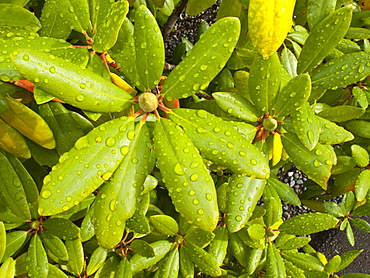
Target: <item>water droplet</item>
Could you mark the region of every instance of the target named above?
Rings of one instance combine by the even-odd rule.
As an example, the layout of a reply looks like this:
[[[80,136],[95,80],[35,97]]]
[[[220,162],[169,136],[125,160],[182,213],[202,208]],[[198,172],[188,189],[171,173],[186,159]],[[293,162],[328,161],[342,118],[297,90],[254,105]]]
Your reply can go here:
[[[181,81],[185,81],[185,75],[181,75],[183,76],[180,76],[179,80]]]
[[[130,130],[127,135],[128,139],[131,140],[134,138],[135,134],[134,130]]]
[[[67,211],[69,208],[70,207],[66,205],[62,207],[62,209],[63,211]]]
[[[190,166],[191,169],[194,169],[198,167],[199,165],[199,163],[194,161],[193,161]]]
[[[312,143],[314,142],[314,134],[312,130],[308,130],[307,133],[308,140]]]
[[[199,176],[199,175],[195,173],[191,175],[190,178],[191,181],[196,182],[198,180]]]
[[[198,117],[203,118],[207,118],[207,112],[204,110],[198,110],[196,113]]]
[[[200,69],[204,71],[205,70],[209,67],[206,65],[201,65]]]
[[[192,196],[194,196],[196,192],[196,191],[192,189],[192,190],[189,191],[189,195]]]
[[[257,161],[255,159],[251,159],[250,161],[252,165],[256,166],[257,165]]]
[[[116,141],[114,137],[108,137],[105,142],[106,146],[111,147],[115,145]]]
[[[134,158],[131,159],[131,161],[133,164],[137,164],[138,163],[138,159],[134,157]]]
[[[23,56],[23,60],[28,61],[29,59],[29,55],[28,54],[24,54]]]
[[[120,151],[122,155],[126,155],[128,152],[129,151],[129,147],[127,146],[122,146],[120,149]]]
[[[322,165],[322,163],[320,161],[316,160],[314,162],[314,166],[317,167],[323,166]]]
[[[315,152],[317,156],[318,154],[318,156],[322,155],[322,151],[319,149],[318,148]]]
[[[76,95],[76,100],[80,102],[84,101],[85,97],[84,95],[78,95],[77,97]]]
[[[184,165],[180,163],[176,163],[176,165],[174,167],[174,171],[177,175],[182,176],[185,174],[184,170],[186,170]]]
[[[86,84],[84,83],[80,83],[79,86],[81,89],[85,89],[86,88]]]
[[[116,199],[112,199],[109,204],[109,208],[113,213],[117,208],[118,201]]]
[[[238,214],[235,218],[235,220],[239,222],[242,221],[242,217],[239,215]]]
[[[84,149],[90,146],[88,141],[87,136],[86,138],[85,136],[80,138],[76,141],[75,146],[74,144],[75,149],[80,150]]]
[[[51,191],[46,189],[47,190],[43,190],[41,193],[41,197],[45,199],[48,199],[52,194],[52,192]]]
[[[198,209],[197,212],[199,215],[203,215],[204,213],[203,209]]]
[[[71,196],[67,196],[66,198],[66,202],[67,200],[68,202],[72,201],[72,197]]]
[[[209,201],[213,200],[212,199],[212,195],[209,193],[206,194],[206,199]]]

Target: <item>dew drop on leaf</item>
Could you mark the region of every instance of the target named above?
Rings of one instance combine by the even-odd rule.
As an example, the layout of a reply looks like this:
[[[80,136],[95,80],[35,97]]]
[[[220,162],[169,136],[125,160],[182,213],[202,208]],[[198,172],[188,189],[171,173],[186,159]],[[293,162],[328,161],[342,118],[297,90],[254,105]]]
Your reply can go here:
[[[41,194],[41,197],[45,199],[48,199],[52,194],[52,192],[51,191],[46,189],[47,190],[43,190]]]
[[[174,167],[174,171],[177,175],[182,176],[186,173],[184,171],[183,168],[185,166],[181,165],[181,163],[176,163],[176,165]]]

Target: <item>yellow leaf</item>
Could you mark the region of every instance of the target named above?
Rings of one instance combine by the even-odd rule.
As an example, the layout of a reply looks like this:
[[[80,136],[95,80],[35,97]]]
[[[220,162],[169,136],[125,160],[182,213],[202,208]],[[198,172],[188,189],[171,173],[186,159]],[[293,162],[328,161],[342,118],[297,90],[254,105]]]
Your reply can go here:
[[[280,134],[276,132],[273,137],[273,145],[272,162],[272,166],[274,166],[279,163],[282,157],[283,146],[282,143]]]
[[[273,0],[269,1],[261,0],[250,0],[248,17],[249,31],[249,35],[253,44],[261,55],[265,58],[270,57],[280,47],[292,25],[292,17],[295,4],[295,0]]]

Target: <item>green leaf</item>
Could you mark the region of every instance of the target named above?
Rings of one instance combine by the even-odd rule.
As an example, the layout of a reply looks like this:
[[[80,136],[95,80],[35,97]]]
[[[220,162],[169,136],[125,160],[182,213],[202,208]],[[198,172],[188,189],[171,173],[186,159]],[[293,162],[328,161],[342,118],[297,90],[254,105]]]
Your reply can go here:
[[[241,239],[237,233],[231,233],[233,234],[229,234],[229,244],[231,252],[239,263],[243,266],[247,266],[248,262],[249,255],[251,251],[252,248],[246,245]]]
[[[336,217],[342,217],[347,213],[342,209],[343,208],[339,206],[334,202],[330,202],[332,201],[323,203],[324,212],[325,212],[332,215]]]
[[[281,244],[280,244],[276,246],[280,249],[286,249],[288,250],[301,248],[307,244],[311,241],[311,239],[307,237],[294,237],[290,239]]]
[[[232,233],[236,232],[243,228],[251,216],[264,190],[266,180],[262,179],[255,179],[237,174],[233,174],[229,180],[229,183],[227,188],[226,203],[226,222],[228,230]]]
[[[360,218],[352,218],[352,221],[351,221],[354,226],[358,229],[365,232],[370,233],[370,224],[366,221]]]
[[[276,248],[271,242],[268,246],[267,250],[266,265],[266,271],[268,274],[267,278],[268,277],[279,277],[284,278],[286,277],[286,273],[284,263],[281,256],[279,252]]]
[[[214,276],[220,276],[222,273],[221,269],[220,269],[214,256],[213,256],[196,245],[192,243],[188,242],[184,244],[182,248],[184,248],[189,257],[193,262],[198,269],[203,273],[207,275]]]
[[[282,89],[277,95],[276,101],[272,108],[277,116],[281,117],[285,117],[285,116],[293,113],[305,104],[309,97],[310,96],[311,86],[310,78],[308,74],[302,74],[304,75],[299,75],[290,80]]]
[[[185,98],[199,91],[207,88],[209,84],[223,68],[231,55],[239,37],[240,29],[240,23],[238,19],[228,17],[218,21],[209,28],[189,52],[182,62],[171,72],[166,81],[162,91],[166,99],[170,100],[182,98]],[[201,6],[198,1],[195,5]]]
[[[163,38],[155,18],[147,7],[142,5],[136,9],[135,15],[134,36],[136,55],[136,68],[141,82],[145,89],[148,90],[153,89],[158,83],[162,73],[164,64],[164,58],[165,58]]]
[[[311,75],[312,82],[312,86],[313,90],[326,89],[330,89],[334,90],[340,87],[345,87],[350,84],[357,82],[365,77],[370,74],[370,54],[363,52],[355,52],[357,53],[352,53],[341,56],[321,66],[315,71]]]
[[[145,241],[137,239],[135,239],[130,245],[130,246],[135,253],[136,254],[140,255],[147,258],[154,257],[155,255],[154,249],[153,248],[150,244]]]
[[[113,2],[108,10],[105,11],[106,15],[104,20],[100,22],[96,29],[97,32],[93,39],[94,39],[93,48],[95,51],[103,53],[110,49],[117,41],[119,31],[128,11],[129,7],[129,2],[125,0],[123,1]]]
[[[74,223],[67,219],[63,218],[48,218],[43,224],[43,228],[47,231],[54,235],[63,239],[64,240],[70,240],[74,239],[78,237],[80,233],[80,230]]]
[[[120,262],[117,268],[115,273],[114,278],[132,278],[132,272],[131,265],[127,258],[123,257]]]
[[[310,151],[301,143],[299,139],[295,134],[289,133],[282,136],[282,142],[285,150],[288,154],[292,161],[297,165],[298,169],[302,170],[307,176],[318,184],[324,189],[328,188],[327,187],[327,182],[330,177],[334,158],[332,152],[328,149],[332,147],[330,146],[327,147],[318,143],[314,149]]]
[[[104,278],[108,277],[111,278],[113,273],[115,273],[119,265],[120,261],[120,257],[118,255],[114,255],[107,259],[103,265],[96,273],[94,277],[97,278]],[[122,276],[118,277],[121,278]],[[132,277],[131,275],[130,278]]]
[[[21,50],[13,53],[11,58],[16,67],[27,79],[35,81],[39,87],[46,92],[76,107],[90,111],[97,112],[119,112],[131,105],[129,101],[131,96],[115,85],[106,80],[100,76],[87,69],[83,69],[74,63],[66,61],[53,55],[33,50]]]
[[[267,185],[273,187],[281,199],[286,202],[300,207],[301,203],[300,199],[293,189],[286,184],[279,181],[278,179],[270,177],[267,181]]]
[[[68,261],[69,256],[68,255],[67,250],[64,244],[60,238],[54,235],[50,232],[47,230],[45,230],[40,232],[41,239],[47,251],[51,253],[59,259],[63,261]],[[68,227],[64,227],[62,228],[66,228]]]
[[[200,229],[194,229],[186,234],[184,238],[186,241],[194,244],[201,248],[203,248],[210,244],[210,242],[214,239],[215,235],[214,233],[206,231],[204,231]]]
[[[1,265],[0,270],[0,276],[3,278],[13,278],[15,274],[15,263],[13,258],[10,257]],[[39,277],[41,277],[40,275]]]
[[[249,235],[252,240],[259,240],[265,237],[266,233],[266,231],[263,225],[255,223],[255,224],[248,226],[247,230]]]
[[[309,26],[311,30],[316,26],[324,19],[333,12],[335,11],[336,4],[336,0],[310,0],[308,3],[307,19]]]
[[[135,136],[128,148],[127,145],[122,153],[127,153],[110,180],[106,182],[100,190],[95,202],[98,208],[94,213],[95,220],[94,221],[96,236],[100,245],[108,249],[113,247],[118,244],[122,237],[124,231],[125,221],[134,215],[141,187],[149,171],[149,162],[151,143],[146,123],[142,122],[136,126]]]
[[[83,242],[88,240],[92,238],[95,234],[95,232],[93,220],[94,216],[94,205],[92,205],[82,221],[80,233],[81,241]]]
[[[365,149],[358,145],[354,144],[355,145],[351,145],[351,148],[352,156],[358,166],[362,167],[366,167],[369,163],[369,155],[368,153]]]
[[[46,277],[51,278],[68,278],[68,276],[59,268],[54,265],[53,265],[49,263],[48,266],[49,270],[48,272],[48,276]]]
[[[232,124],[228,123],[213,115],[203,110],[175,109],[169,115],[170,119],[181,126],[204,157],[220,165],[225,166],[235,173],[251,176],[251,178],[258,178],[263,179],[269,177],[269,170],[267,160],[257,148],[250,143],[237,131],[233,128]]]
[[[67,265],[71,272],[78,275],[82,272],[84,265],[84,252],[82,244],[80,238],[76,238],[71,240],[66,240],[65,243],[69,257],[68,265]]]
[[[19,177],[15,167],[10,163],[9,159],[0,150],[0,193],[6,200],[7,204],[11,210],[15,215],[21,219],[26,220],[30,220],[31,218],[30,210],[27,198],[26,192],[22,184],[22,181]]]
[[[5,252],[6,246],[6,232],[4,224],[1,220],[0,223],[0,261],[2,261],[3,256]]]
[[[149,220],[151,224],[154,228],[157,231],[162,234],[170,236],[173,236],[177,234],[179,229],[178,225],[175,219],[174,220],[171,216],[165,215],[152,215],[154,216],[150,216]]]
[[[327,56],[331,52],[346,33],[351,21],[352,15],[352,9],[349,5],[339,9],[332,13],[320,22],[316,26],[311,32],[306,41],[299,56],[297,70],[299,74],[310,71]]]
[[[369,278],[370,276],[369,274],[357,273],[347,273],[342,275],[341,274],[341,278]]]
[[[253,104],[243,97],[236,93],[222,92],[212,93],[212,95],[215,99],[217,103],[221,108],[221,109],[230,114],[235,118],[249,122],[257,122],[258,119],[257,114],[258,114]]]
[[[250,69],[250,73],[248,87],[249,93],[251,100],[259,111],[260,115],[261,116],[272,109],[275,102],[276,96],[280,87],[280,78],[282,68],[278,57],[276,53],[267,59],[266,59],[259,55],[254,58],[253,63]]]
[[[355,190],[356,200],[359,202],[363,201],[366,197],[368,193],[370,186],[370,170],[366,169],[360,173],[356,180],[355,186]]]
[[[148,210],[150,199],[150,193],[146,193],[146,194],[140,196],[137,200],[137,206],[136,210],[134,214],[131,218],[126,221],[126,229],[135,233],[143,234],[147,234],[150,233],[150,227],[149,222],[146,216],[145,215]]]
[[[279,228],[280,231],[285,233],[297,235],[304,235],[308,234],[315,233],[333,228],[338,224],[339,220],[335,217],[331,215],[317,212],[318,213],[307,213],[295,216],[289,219],[282,224]]]
[[[345,233],[346,231],[346,236],[350,245],[353,246],[355,245],[355,239],[353,231],[351,226],[349,222],[347,226],[346,225]]]
[[[25,242],[27,238],[27,232],[25,231],[15,231],[6,234],[6,246],[5,251],[1,260],[0,259],[0,263],[4,262],[6,259],[10,257],[22,247]]]
[[[77,141],[73,149],[69,152],[64,154],[59,160],[59,162],[44,180],[44,184],[40,194],[39,209],[40,215],[53,215],[65,211],[74,206],[90,195],[93,191],[112,175],[114,170],[118,167],[120,162],[127,153],[129,142],[134,137],[133,124],[133,119],[122,117],[107,122],[94,129],[88,134]],[[100,169],[102,164],[107,164],[107,167]],[[57,190],[53,183],[58,184]],[[83,179],[78,177],[81,175],[85,178]],[[94,168],[89,166],[94,164]],[[100,158],[101,155],[104,159]]]
[[[201,2],[194,0],[189,0],[189,1],[186,8],[186,13],[189,15],[196,15],[200,13],[206,9],[212,6],[217,0],[204,0]]]
[[[286,47],[284,47],[284,49],[282,51],[281,58],[281,62],[284,67],[290,76],[290,77],[295,78],[293,77],[297,76],[297,59],[296,57],[290,49]]]
[[[320,124],[321,131],[319,139],[319,143],[324,144],[330,145],[337,144],[353,140],[354,136],[349,132],[342,127],[328,120],[318,116],[315,117],[319,120]]]
[[[130,261],[132,270],[132,273],[135,274],[155,264],[163,258],[170,250],[173,244],[168,241],[164,240],[160,240],[150,244],[152,247],[154,251],[155,255],[154,257],[149,257],[149,258],[136,254],[132,257]]]
[[[52,131],[56,142],[56,148],[60,156],[61,155],[70,150],[79,138],[85,135],[81,127],[75,120],[69,110],[66,109],[61,103],[55,102],[52,102],[37,106],[40,114],[47,123]]]
[[[311,255],[294,251],[285,251],[282,256],[285,260],[289,261],[295,265],[296,266],[303,270],[312,270],[323,271],[324,267],[322,263],[321,263],[319,259]]]
[[[0,26],[7,26],[22,27],[30,31],[37,32],[41,28],[41,24],[35,15],[29,11],[19,6],[10,4],[0,3]]]
[[[179,250],[180,268],[180,272],[183,277],[190,278],[194,277],[194,263],[192,262],[184,248],[180,248]]]
[[[359,136],[366,138],[370,138],[370,122],[362,120],[352,120],[354,121],[349,121],[345,126],[347,129],[356,135]]]
[[[266,193],[269,189],[273,191],[273,188],[266,187],[263,200],[264,200],[264,208],[266,212],[263,217],[264,222],[268,228],[272,226],[277,222],[281,220],[282,211],[281,206],[281,202],[279,198],[278,200],[278,196],[274,197],[274,195],[277,195],[275,191],[267,194]],[[258,239],[253,239],[256,240]]]
[[[156,122],[154,133],[154,143],[159,167],[170,196],[175,207],[179,213],[194,225],[206,231],[213,231],[217,224],[219,214],[217,202],[216,192],[213,181],[203,162],[202,158],[188,136],[172,122],[166,119],[161,119]]]
[[[144,181],[140,195],[146,194],[147,193],[156,188],[158,184],[158,180],[154,177],[150,175],[148,175],[145,179],[145,181]]]
[[[93,1],[89,1],[90,17],[92,28],[93,33],[96,33],[98,30],[97,26],[102,24],[107,20],[110,18],[106,16],[111,9],[112,5],[112,1],[99,0],[95,0]],[[111,22],[112,20],[114,18],[111,18]]]
[[[94,273],[102,266],[106,259],[107,258],[108,250],[100,246],[99,247],[95,249],[91,256],[88,264],[86,269],[86,273],[89,277],[90,276]]]
[[[302,278],[306,278],[305,274],[304,276],[304,271],[299,268],[294,264],[284,259],[283,260],[286,270],[286,275],[287,273],[288,277]]]
[[[341,263],[341,257],[339,255],[335,255],[335,256],[331,258],[325,266],[324,268],[325,272],[329,273],[333,273],[339,271],[337,270]]]
[[[357,258],[357,256],[363,252],[363,250],[350,250],[341,255],[341,263],[338,269],[337,270],[338,272],[344,269],[345,268]]]
[[[40,239],[38,235],[36,234],[32,237],[27,253],[27,268],[29,276],[33,277],[42,278],[47,278],[48,276],[48,260],[47,255]]]
[[[319,140],[320,132],[320,122],[316,117],[314,111],[307,101],[301,108],[292,115],[293,126],[296,133],[299,139],[306,148],[311,151],[315,148]]]
[[[167,277],[170,278],[176,278],[178,277],[179,269],[179,252],[178,248],[174,248],[176,249],[169,251],[164,258],[161,266],[157,271],[154,277],[155,278]]]
[[[369,101],[367,97],[366,92],[365,90],[360,88],[356,86],[352,88],[352,93],[355,98],[361,107],[366,109],[368,107],[369,103]]]
[[[226,227],[224,226],[218,226],[214,231],[215,236],[213,240],[211,242],[209,246],[207,251],[216,258],[216,260],[219,266],[223,265],[223,262],[227,254],[228,248],[228,231]]]

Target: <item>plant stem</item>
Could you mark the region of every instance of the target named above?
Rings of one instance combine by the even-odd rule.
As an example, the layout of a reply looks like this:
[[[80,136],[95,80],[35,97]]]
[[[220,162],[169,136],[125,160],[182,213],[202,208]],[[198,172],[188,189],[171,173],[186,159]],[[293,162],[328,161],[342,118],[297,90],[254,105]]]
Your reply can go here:
[[[177,20],[180,16],[181,13],[184,9],[188,1],[189,0],[181,0],[176,6],[174,10],[170,16],[167,21],[164,25],[162,33],[164,39],[170,34],[173,27]]]

